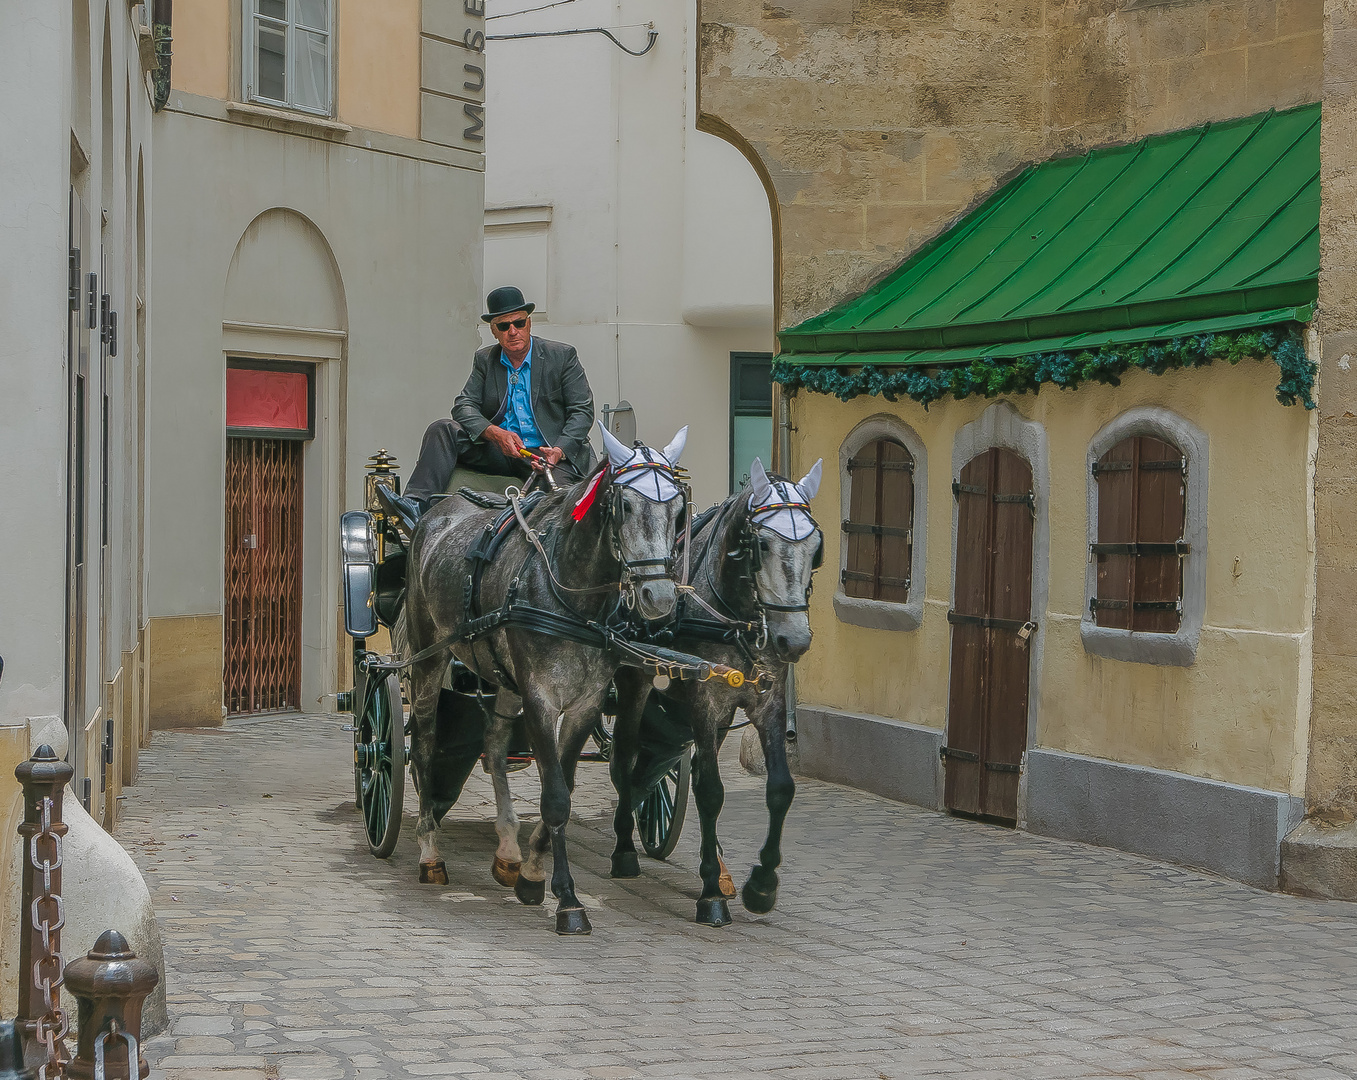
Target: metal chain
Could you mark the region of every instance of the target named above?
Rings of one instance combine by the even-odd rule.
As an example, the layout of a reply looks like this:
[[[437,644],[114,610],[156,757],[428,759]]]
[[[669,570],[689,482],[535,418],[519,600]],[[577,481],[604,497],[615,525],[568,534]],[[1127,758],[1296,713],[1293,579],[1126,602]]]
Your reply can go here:
[[[61,897],[52,892],[52,873],[62,866],[62,839],[52,829],[53,799],[44,795],[41,804],[41,829],[30,838],[29,861],[41,878],[29,913],[31,924],[41,935],[41,953],[33,962],[33,983],[42,992],[44,1013],[35,1020],[34,1038],[45,1047],[46,1058],[38,1070],[38,1080],[56,1080],[63,1072],[56,1045],[69,1032],[69,1018],[58,1002],[59,990],[64,982],[64,960],[59,950],[53,948],[53,938],[64,926],[64,905]],[[40,858],[39,847],[44,840],[50,844],[50,854]]]

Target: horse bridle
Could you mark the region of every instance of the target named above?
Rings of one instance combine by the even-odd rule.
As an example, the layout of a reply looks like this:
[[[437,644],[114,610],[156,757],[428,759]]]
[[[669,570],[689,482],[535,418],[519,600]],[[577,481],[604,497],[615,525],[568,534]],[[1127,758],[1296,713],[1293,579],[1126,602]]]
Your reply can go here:
[[[763,611],[772,611],[792,613],[809,611],[809,600],[813,587],[813,578],[807,588],[804,603],[797,605],[774,604],[763,600],[758,590],[757,575],[762,566],[762,549],[758,534],[764,527],[755,520],[763,514],[773,514],[784,510],[803,512],[812,525],[812,533],[820,533],[820,541],[812,561],[812,571],[818,569],[823,561],[823,534],[810,511],[808,501],[784,499],[780,502],[763,505],[751,511],[745,527],[745,534],[741,539],[742,545],[749,551],[751,560],[751,575],[754,579],[754,598],[756,607]]]
[[[705,566],[707,583],[715,600],[729,615],[718,611],[701,599],[691,587],[684,588],[700,606],[722,623],[744,634],[752,635],[755,650],[762,650],[767,644],[767,612],[772,611],[790,613],[807,612],[814,581],[807,587],[804,603],[795,606],[766,602],[760,593],[757,575],[762,566],[762,553],[759,534],[761,527],[753,520],[766,511],[789,509],[804,511],[815,533],[820,533],[820,542],[812,562],[812,570],[818,569],[823,562],[823,533],[809,510],[807,501],[788,501],[754,509],[746,519],[735,550],[726,552],[727,557],[737,561],[747,561],[753,602],[757,613],[757,622],[742,620],[729,600],[724,597],[712,576],[710,563]],[[700,561],[720,530],[719,522],[714,522]]]
[[[612,553],[623,568],[622,579],[619,584],[625,605],[630,610],[634,609],[636,601],[635,592],[637,585],[648,581],[672,579],[674,566],[673,550],[661,558],[628,559],[622,547],[620,526],[622,520],[623,490],[630,485],[618,483],[621,476],[649,471],[656,473],[672,482],[678,490],[677,497],[683,497],[683,506],[676,529],[681,529],[689,511],[688,492],[687,486],[668,462],[660,456],[653,457],[649,447],[638,446],[641,458],[619,467],[607,466],[613,469],[608,498],[609,536]],[[657,568],[639,572],[639,568]],[[637,492],[644,498],[648,498],[643,492]]]

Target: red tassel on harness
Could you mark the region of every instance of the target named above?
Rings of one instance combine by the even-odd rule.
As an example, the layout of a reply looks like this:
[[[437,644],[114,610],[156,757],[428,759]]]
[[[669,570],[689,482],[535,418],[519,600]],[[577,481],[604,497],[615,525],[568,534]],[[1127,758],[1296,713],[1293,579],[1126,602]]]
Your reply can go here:
[[[599,488],[604,478],[608,476],[611,470],[609,465],[600,470],[589,484],[584,493],[574,506],[573,515],[573,520],[578,523],[586,515],[593,504]]]

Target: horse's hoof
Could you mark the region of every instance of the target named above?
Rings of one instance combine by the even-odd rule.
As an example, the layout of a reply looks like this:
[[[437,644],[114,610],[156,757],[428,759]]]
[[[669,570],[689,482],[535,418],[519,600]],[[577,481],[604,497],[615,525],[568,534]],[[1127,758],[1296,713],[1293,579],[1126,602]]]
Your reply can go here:
[[[719,883],[719,887],[722,895],[729,899],[735,898],[737,894],[737,888],[730,873],[723,860],[718,857],[720,866]]]
[[[534,881],[526,878],[520,873],[513,887],[516,896],[523,905],[535,906],[543,904],[545,893],[545,880],[541,879]]]
[[[493,858],[492,875],[495,881],[505,887],[513,888],[518,880],[521,867],[521,861],[515,861],[503,860],[497,856]]]
[[[558,909],[556,916],[556,934],[561,935],[591,935],[592,928],[586,912],[583,908],[572,908],[570,909]]]
[[[777,883],[775,878],[770,888],[766,889],[759,887],[752,876],[744,886],[741,895],[742,903],[746,910],[754,914],[767,914],[774,909],[777,899]]]
[[[729,925],[732,921],[727,900],[723,897],[698,899],[697,904],[696,923],[717,928]]]
[[[611,878],[634,878],[640,876],[639,863],[637,853],[634,851],[614,852],[611,858]]]
[[[420,863],[419,870],[419,883],[424,884],[448,885],[448,878],[444,861],[440,859],[431,863]]]

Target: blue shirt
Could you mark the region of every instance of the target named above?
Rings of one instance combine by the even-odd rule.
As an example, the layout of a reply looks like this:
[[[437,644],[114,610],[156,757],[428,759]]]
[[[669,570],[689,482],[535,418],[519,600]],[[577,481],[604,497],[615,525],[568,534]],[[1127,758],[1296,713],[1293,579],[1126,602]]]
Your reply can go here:
[[[521,365],[515,369],[501,348],[500,360],[507,370],[508,393],[505,405],[505,414],[500,426],[519,435],[525,447],[534,448],[543,446],[545,442],[536,424],[531,404],[531,375],[532,343],[530,338],[528,351]]]

